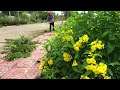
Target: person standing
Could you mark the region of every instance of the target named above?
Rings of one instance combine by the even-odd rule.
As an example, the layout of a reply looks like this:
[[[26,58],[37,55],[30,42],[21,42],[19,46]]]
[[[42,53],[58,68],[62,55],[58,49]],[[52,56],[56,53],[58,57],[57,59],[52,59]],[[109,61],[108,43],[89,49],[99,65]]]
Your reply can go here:
[[[51,31],[52,26],[54,31],[54,16],[50,13],[52,12],[48,11],[48,15],[47,20],[49,21],[50,25],[50,33]]]

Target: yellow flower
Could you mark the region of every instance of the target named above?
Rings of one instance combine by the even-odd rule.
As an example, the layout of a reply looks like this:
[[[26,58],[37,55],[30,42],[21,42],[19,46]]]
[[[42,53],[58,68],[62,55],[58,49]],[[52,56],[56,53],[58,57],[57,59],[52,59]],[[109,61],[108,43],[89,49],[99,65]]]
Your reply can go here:
[[[101,62],[100,62],[95,71],[93,72],[96,74],[100,74],[105,75],[107,71],[107,65]]]
[[[97,66],[92,64],[90,65],[88,65],[84,68],[87,70],[92,70],[94,72],[95,71]]]
[[[88,42],[89,38],[87,34],[82,36],[83,42]]]
[[[41,63],[39,66],[40,71],[41,70],[43,69],[43,65]]]
[[[63,34],[66,32],[62,31]]]
[[[49,65],[53,65],[53,60],[51,58],[48,62]]]
[[[74,37],[70,36],[70,40],[74,39],[72,38]]]
[[[66,41],[65,40],[65,37],[62,37],[62,42]]]
[[[74,47],[74,51],[75,49],[78,53],[79,50],[79,47]]]
[[[83,37],[78,37],[80,38],[78,39],[83,41]]]
[[[66,34],[73,34],[73,31],[72,30],[68,30],[67,32],[66,30]]]
[[[91,45],[93,45],[97,44],[97,40],[92,42],[91,41]]]
[[[42,70],[43,74],[44,73],[50,68],[48,66],[44,66],[44,68]]]
[[[69,58],[64,58],[64,61],[69,62],[72,60]]]
[[[102,45],[98,43],[97,45],[96,43],[97,48],[99,49],[103,49],[104,48],[104,44],[102,44]]]
[[[93,52],[98,48],[99,50],[104,48],[104,44],[102,44],[102,41],[98,40],[100,41],[97,40],[92,42],[91,43],[91,48]],[[95,49],[95,47],[96,47],[96,48]]]
[[[62,37],[62,39],[63,42],[67,41],[70,41],[74,38],[71,36],[66,36]]]
[[[39,67],[40,70],[42,70],[45,63],[44,59],[43,61],[42,59]]]
[[[59,36],[58,35],[58,33],[55,33],[55,37]]]
[[[44,66],[44,69],[48,69],[48,66]]]
[[[73,31],[71,30],[70,31],[73,35]]]
[[[112,78],[108,76],[104,76],[104,79],[110,79]]]
[[[102,41],[100,40],[97,42],[100,44],[102,44]]]
[[[81,43],[84,41],[81,39],[79,39],[78,42]]]
[[[96,60],[92,57],[93,58],[87,58],[87,60],[86,60],[88,64],[96,64]]]
[[[63,77],[60,79],[67,79],[69,77],[67,76]]]
[[[81,43],[77,42],[76,41],[75,46],[79,47],[81,45],[79,44]]]
[[[75,51],[79,51],[79,48],[83,45],[81,43],[77,42],[73,45],[73,47]]]
[[[61,79],[66,79],[66,77],[62,77]]]
[[[92,45],[91,48],[92,53],[93,52],[97,49],[96,45]]]
[[[63,55],[63,60],[67,62],[70,62],[72,58],[73,57],[69,54],[65,52]]]
[[[78,65],[75,59],[72,65],[73,66],[77,66]]]
[[[87,76],[83,75],[82,74],[80,79],[91,79]]]
[[[68,56],[68,53],[64,53],[63,56],[65,58],[69,57]]]
[[[68,22],[64,20],[63,22],[66,23],[64,22]]]
[[[45,69],[43,69],[42,72],[44,73],[48,70]]]

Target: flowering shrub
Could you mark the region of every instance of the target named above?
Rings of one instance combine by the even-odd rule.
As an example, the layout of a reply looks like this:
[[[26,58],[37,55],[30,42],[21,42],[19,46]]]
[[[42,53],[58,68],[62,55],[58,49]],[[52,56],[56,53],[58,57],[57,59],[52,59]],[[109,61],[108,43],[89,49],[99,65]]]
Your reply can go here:
[[[84,35],[78,38],[78,40],[76,42],[74,40],[74,38],[70,39],[71,40],[65,40],[67,41],[63,42],[62,39],[65,35],[66,32],[69,32],[67,31],[63,33],[59,33],[59,35],[54,37],[53,39],[48,41],[49,43],[49,44],[46,43],[46,48],[47,50],[48,46],[53,47],[53,44],[50,44],[51,41],[57,41],[62,40],[58,43],[61,43],[61,46],[60,44],[57,45],[52,48],[50,48],[52,49],[47,51],[50,52],[46,54],[41,63],[39,67],[40,70],[42,70],[42,76],[47,79],[53,79],[58,78],[65,79],[63,78],[83,79],[102,78],[106,79],[111,78],[107,75],[109,75],[107,71],[107,66],[103,61],[102,63],[101,55],[98,53],[102,52],[100,50],[104,49],[104,44],[99,40],[94,41],[90,43],[88,43],[89,38],[87,34]],[[95,45],[95,49],[94,50],[91,48],[94,44]],[[73,43],[71,42],[75,42],[76,43]],[[60,45],[60,47],[58,46]],[[101,74],[101,78],[100,76]]]
[[[117,70],[118,66],[120,65],[119,62],[120,58],[119,54],[120,54],[119,50],[120,38],[120,34],[118,26],[120,25],[117,21],[120,20],[119,15],[119,13],[115,12],[102,12],[104,11],[98,12],[94,12],[90,11],[92,12],[77,14],[73,14],[73,16],[69,17],[63,26],[57,29],[56,30],[55,37],[52,39],[47,41],[44,46],[45,47],[47,52],[48,52],[43,58],[44,64],[40,64],[40,70],[42,70],[42,75],[40,76],[46,79],[105,79],[116,78],[120,78],[119,74]],[[52,62],[52,64],[49,63]],[[112,33],[114,32],[115,34]]]

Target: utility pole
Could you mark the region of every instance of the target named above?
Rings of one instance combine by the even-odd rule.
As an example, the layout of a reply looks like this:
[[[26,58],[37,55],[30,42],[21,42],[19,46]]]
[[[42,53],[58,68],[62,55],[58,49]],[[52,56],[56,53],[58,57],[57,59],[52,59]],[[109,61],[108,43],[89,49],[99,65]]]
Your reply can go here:
[[[11,12],[9,10],[9,16],[11,16]]]
[[[19,15],[19,11],[17,11],[18,17]]]

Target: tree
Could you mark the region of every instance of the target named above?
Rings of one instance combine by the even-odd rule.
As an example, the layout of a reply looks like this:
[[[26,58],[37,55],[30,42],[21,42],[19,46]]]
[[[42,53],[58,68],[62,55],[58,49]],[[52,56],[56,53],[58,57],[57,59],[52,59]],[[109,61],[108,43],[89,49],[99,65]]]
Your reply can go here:
[[[63,11],[63,13],[66,20],[70,15],[70,11]]]

